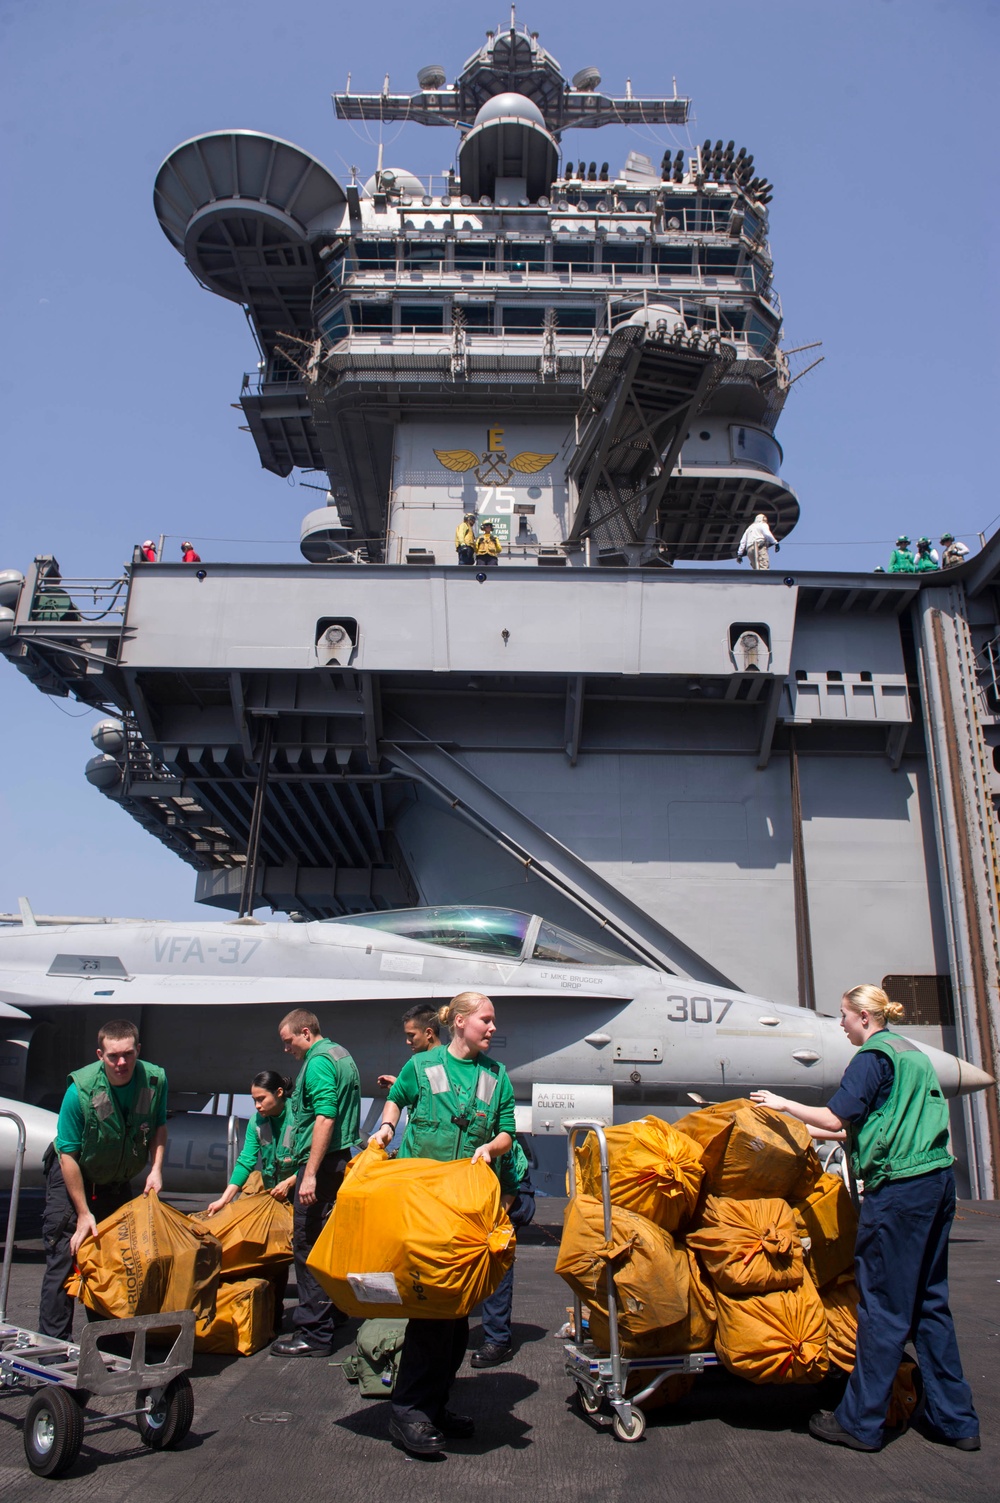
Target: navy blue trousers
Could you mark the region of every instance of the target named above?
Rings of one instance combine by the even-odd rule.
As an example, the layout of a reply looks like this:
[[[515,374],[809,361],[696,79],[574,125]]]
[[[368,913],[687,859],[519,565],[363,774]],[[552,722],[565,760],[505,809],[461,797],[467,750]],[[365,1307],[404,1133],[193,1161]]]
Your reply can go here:
[[[927,1422],[951,1440],[979,1435],[979,1423],[963,1373],[948,1298],[948,1238],[955,1212],[955,1182],[950,1168],[909,1179],[890,1182],[865,1195],[861,1209],[855,1255],[859,1295],[856,1363],[835,1418],[844,1429],[865,1443],[880,1445],[893,1383],[908,1339],[914,1344],[924,1386]]]
[[[494,1294],[482,1302],[480,1309],[484,1341],[500,1346],[509,1345],[512,1339],[512,1319],[514,1268],[512,1264]],[[529,1180],[527,1189],[521,1189],[507,1214],[517,1230],[531,1223],[535,1213],[535,1196]]]

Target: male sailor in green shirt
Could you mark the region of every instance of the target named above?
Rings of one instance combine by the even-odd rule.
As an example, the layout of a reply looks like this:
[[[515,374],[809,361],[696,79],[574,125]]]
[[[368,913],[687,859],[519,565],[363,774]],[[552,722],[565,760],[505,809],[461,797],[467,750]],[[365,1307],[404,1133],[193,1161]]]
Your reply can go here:
[[[279,1034],[283,1048],[301,1062],[290,1103],[292,1156],[297,1167],[293,1234],[298,1303],[292,1316],[295,1332],[272,1343],[271,1352],[280,1357],[323,1357],[330,1356],[337,1311],[308,1268],[307,1259],[332,1210],[352,1148],[358,1142],[360,1125],[360,1082],[357,1067],[347,1050],[322,1036],[317,1016],[303,1009],[294,1009],[281,1020]]]
[[[138,1027],[128,1020],[113,1020],[100,1027],[97,1039],[97,1061],[71,1074],[59,1114],[56,1138],[46,1157],[46,1197],[42,1231],[46,1262],[40,1297],[39,1332],[61,1340],[72,1340],[73,1302],[63,1287],[82,1241],[97,1234],[97,1224],[133,1198],[131,1182],[153,1158],[142,1193],[160,1192],[166,1140],[167,1081],[163,1069],[141,1059]]]

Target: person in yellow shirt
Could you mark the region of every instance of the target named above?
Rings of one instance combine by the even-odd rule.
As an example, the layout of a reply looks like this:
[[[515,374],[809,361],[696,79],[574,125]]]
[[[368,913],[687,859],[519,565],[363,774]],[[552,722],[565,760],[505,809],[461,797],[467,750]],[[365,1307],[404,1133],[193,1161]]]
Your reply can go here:
[[[466,513],[456,529],[455,536],[455,546],[457,554],[457,561],[459,565],[471,565],[475,562],[476,540],[474,527],[475,521],[475,513]]]
[[[501,542],[494,536],[492,523],[485,521],[482,525],[482,530],[476,541],[476,562],[482,565],[497,565],[498,558],[501,552]]]

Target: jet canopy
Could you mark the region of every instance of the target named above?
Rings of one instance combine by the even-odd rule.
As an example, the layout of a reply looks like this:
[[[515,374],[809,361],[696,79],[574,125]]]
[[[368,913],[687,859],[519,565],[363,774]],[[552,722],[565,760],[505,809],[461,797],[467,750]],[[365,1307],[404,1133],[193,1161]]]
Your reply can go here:
[[[635,964],[632,960],[550,923],[537,915],[495,907],[437,906],[375,912],[325,920],[326,925],[342,924],[374,929],[410,940],[450,949],[506,958],[567,965],[616,966]]]

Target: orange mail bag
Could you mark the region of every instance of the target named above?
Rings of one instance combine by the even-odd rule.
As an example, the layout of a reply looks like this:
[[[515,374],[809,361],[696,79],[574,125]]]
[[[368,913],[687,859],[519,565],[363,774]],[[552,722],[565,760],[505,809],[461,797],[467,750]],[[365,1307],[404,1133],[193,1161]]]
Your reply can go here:
[[[777,1199],[733,1200],[709,1196],[698,1229],[687,1232],[687,1247],[697,1252],[713,1287],[724,1294],[737,1295],[763,1294],[776,1289],[791,1289],[801,1285],[803,1277],[803,1251],[792,1212],[785,1202]]]
[[[341,1310],[352,1316],[443,1319],[463,1317],[495,1291],[515,1257],[514,1229],[500,1205],[500,1182],[491,1168],[482,1162],[392,1159],[376,1144],[354,1159],[338,1194],[334,1209],[307,1260],[317,1279]]]
[[[819,1291],[826,1313],[828,1329],[828,1352],[830,1361],[848,1373],[854,1369],[856,1356],[857,1309],[859,1294],[853,1275],[849,1272]]]
[[[687,1316],[689,1297],[689,1270],[686,1252],[676,1246],[670,1233],[635,1212],[612,1206],[612,1239],[605,1239],[603,1204],[594,1197],[579,1194],[571,1199],[564,1214],[563,1233],[555,1269],[583,1301],[607,1309],[606,1270],[611,1267],[616,1291],[620,1331],[631,1336],[680,1322]]]
[[[794,1201],[808,1196],[822,1172],[808,1128],[791,1117],[741,1098],[690,1113],[675,1124],[675,1128],[706,1147],[706,1187],[711,1194],[734,1199],[779,1198]],[[714,1158],[727,1126],[731,1129],[718,1162],[710,1162],[710,1151]]]
[[[688,1253],[689,1275],[688,1309],[683,1319],[669,1326],[630,1335],[620,1328],[619,1339],[622,1355],[632,1359],[708,1351],[712,1350],[716,1328],[716,1304],[710,1289],[704,1281],[693,1253]],[[589,1300],[589,1330],[591,1339],[600,1351],[610,1352],[610,1328],[606,1302],[603,1295]]]
[[[240,1273],[250,1274],[263,1267],[279,1266],[292,1260],[293,1209],[290,1203],[277,1200],[265,1191],[257,1194],[243,1194],[210,1218],[203,1212],[190,1218],[192,1223],[210,1232],[222,1246],[222,1276],[227,1278]]]
[[[273,1287],[266,1278],[219,1283],[214,1320],[197,1322],[195,1334],[195,1351],[220,1354],[251,1355],[269,1343],[274,1336],[274,1306]]]
[[[198,1320],[213,1319],[222,1254],[220,1243],[204,1228],[152,1194],[133,1199],[99,1224],[96,1237],[87,1238],[77,1253],[78,1276],[73,1274],[66,1284],[67,1291],[99,1314],[113,1319],[185,1309],[193,1310]]]
[[[765,1295],[734,1297],[715,1292],[718,1316],[716,1350],[720,1360],[731,1372],[756,1384],[803,1384],[820,1382],[828,1370],[827,1323],[823,1305],[807,1272],[799,1289],[774,1291]]]
[[[693,1141],[653,1115],[638,1121],[606,1128],[611,1199],[614,1204],[636,1212],[672,1233],[685,1224],[695,1209],[704,1173],[701,1150]],[[587,1196],[601,1199],[600,1153],[596,1135],[591,1132],[577,1150],[577,1189]]]
[[[800,1238],[808,1244],[805,1255],[806,1264],[814,1282],[821,1288],[853,1267],[858,1219],[849,1191],[839,1175],[824,1173],[808,1196],[792,1206]]]

